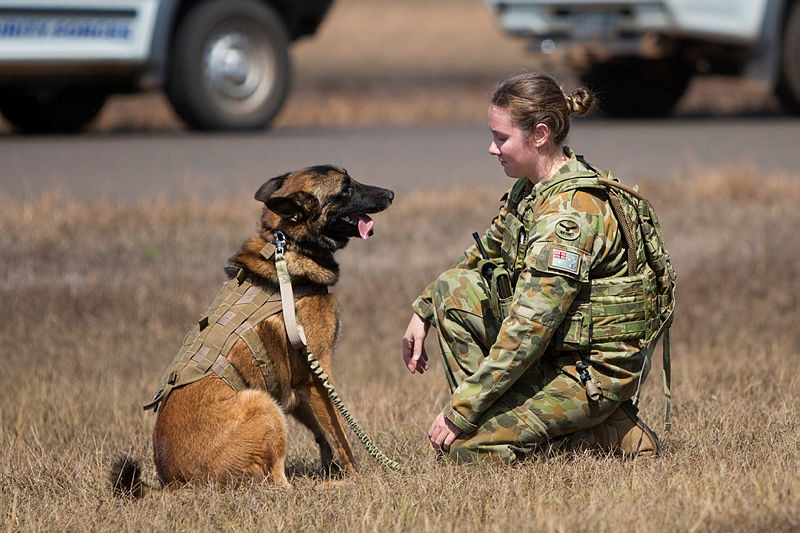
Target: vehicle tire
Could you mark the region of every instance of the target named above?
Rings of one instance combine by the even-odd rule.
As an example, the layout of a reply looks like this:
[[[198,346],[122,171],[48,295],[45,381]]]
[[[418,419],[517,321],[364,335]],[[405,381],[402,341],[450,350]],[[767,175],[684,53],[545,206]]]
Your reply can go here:
[[[191,8],[178,27],[170,56],[166,86],[166,93],[176,112],[191,128],[201,130],[246,130],[266,128],[283,106],[289,90],[291,76],[287,34],[282,21],[271,7],[253,0],[207,0]]]
[[[690,68],[676,61],[650,60],[638,58],[626,58],[595,64],[582,78],[582,83],[594,93],[598,103],[598,108],[609,116],[619,118],[646,117],[661,117],[670,114],[687,89],[691,76]]]
[[[784,107],[794,113],[800,113],[800,3],[795,3],[790,12],[787,19],[783,37],[780,71],[775,92]]]
[[[73,133],[81,130],[91,122],[100,112],[107,97],[105,93],[92,91],[80,88],[74,88],[55,91],[30,89],[3,89],[0,93],[0,113],[18,132],[30,134],[57,133]]]

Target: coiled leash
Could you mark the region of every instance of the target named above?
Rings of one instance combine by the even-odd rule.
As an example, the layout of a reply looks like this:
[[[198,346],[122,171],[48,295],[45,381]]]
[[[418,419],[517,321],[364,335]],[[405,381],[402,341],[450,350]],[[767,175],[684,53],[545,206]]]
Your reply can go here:
[[[285,235],[279,231],[275,231],[275,263],[280,286],[281,300],[286,331],[290,342],[294,348],[302,351],[306,354],[311,370],[321,381],[335,407],[353,432],[363,444],[371,456],[387,467],[394,470],[401,470],[400,464],[386,456],[373,442],[360,426],[341,400],[317,359],[308,349],[305,334],[295,315],[293,291],[284,255],[286,242]]]

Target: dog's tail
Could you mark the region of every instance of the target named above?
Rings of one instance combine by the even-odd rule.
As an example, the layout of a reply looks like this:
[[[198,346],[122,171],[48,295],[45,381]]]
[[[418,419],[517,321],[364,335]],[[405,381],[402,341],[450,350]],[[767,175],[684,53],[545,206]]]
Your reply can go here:
[[[111,466],[110,479],[113,495],[117,497],[124,497],[138,499],[143,497],[152,490],[157,490],[142,481],[142,469],[140,463],[129,455],[118,457]]]

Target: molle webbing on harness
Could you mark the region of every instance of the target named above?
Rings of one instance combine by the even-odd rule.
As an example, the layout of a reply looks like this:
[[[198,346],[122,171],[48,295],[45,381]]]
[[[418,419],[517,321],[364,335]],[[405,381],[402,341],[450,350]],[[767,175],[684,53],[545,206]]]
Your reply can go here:
[[[253,284],[246,271],[240,268],[236,277],[224,283],[208,310],[186,336],[182,346],[162,378],[157,392],[152,402],[143,408],[157,411],[160,405],[174,389],[194,382],[212,373],[218,376],[236,392],[249,388],[242,376],[226,357],[235,344],[241,340],[249,349],[261,370],[268,392],[277,398],[277,390],[270,390],[277,385],[272,361],[255,327],[266,318],[281,311],[280,293],[276,290],[265,290],[262,286]],[[314,285],[296,286],[295,298],[299,298],[311,294],[327,292],[327,287]]]
[[[555,181],[539,192],[537,201],[542,202],[547,197],[562,192],[580,189],[599,189],[605,191],[625,241],[628,255],[628,276],[619,278],[591,279],[591,289],[582,289],[573,305],[576,316],[568,315],[562,327],[566,330],[591,324],[591,340],[601,342],[612,340],[638,340],[642,348],[651,345],[670,324],[674,307],[674,285],[675,275],[663,244],[657,219],[648,201],[633,188],[623,185],[609,173],[589,167],[592,171],[568,174]],[[574,332],[565,331],[567,338],[582,338],[581,346],[571,345],[568,349],[588,349],[588,339]]]
[[[648,331],[655,331],[658,326],[657,312],[655,308],[655,279],[651,272],[637,275],[615,278],[593,279],[591,283],[581,288],[573,306],[568,313],[556,336],[557,349],[571,351],[589,351],[593,344],[620,341],[640,341],[648,336]]]

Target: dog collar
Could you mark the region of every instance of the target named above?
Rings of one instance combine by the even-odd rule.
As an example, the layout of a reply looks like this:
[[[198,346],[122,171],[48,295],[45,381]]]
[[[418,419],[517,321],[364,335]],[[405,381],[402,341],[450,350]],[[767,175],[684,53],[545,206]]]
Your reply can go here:
[[[264,260],[272,260],[274,256],[277,259],[277,254],[284,255],[286,250],[286,245],[288,241],[284,233],[278,230],[276,230],[273,235],[273,242],[267,242],[261,250],[259,254]]]

